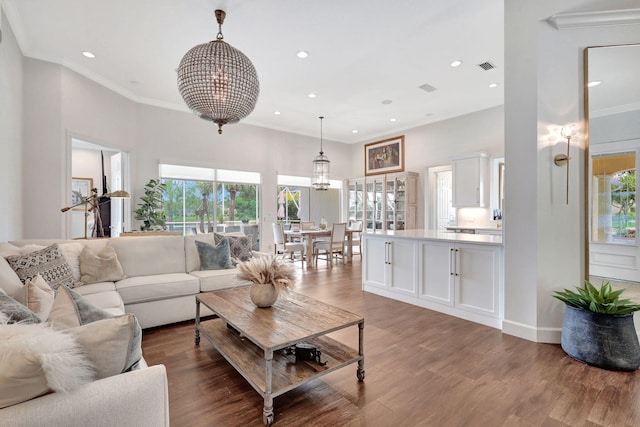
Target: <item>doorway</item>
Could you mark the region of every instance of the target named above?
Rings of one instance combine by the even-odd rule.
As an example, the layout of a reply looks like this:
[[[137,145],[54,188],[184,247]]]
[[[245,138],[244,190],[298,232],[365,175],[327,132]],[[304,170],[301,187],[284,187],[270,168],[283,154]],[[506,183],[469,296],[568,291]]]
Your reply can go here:
[[[131,194],[129,168],[129,158],[128,153],[109,147],[89,142],[72,136],[70,143],[70,183],[82,182],[86,183],[97,192],[98,196],[117,190],[125,190]],[[72,239],[91,237],[116,237],[123,231],[130,229],[131,219],[131,199],[115,199],[101,198],[99,213],[86,211],[84,205],[80,205],[67,212],[66,230],[66,237]],[[74,194],[70,186],[68,193],[68,198],[72,203]],[[102,230],[98,225],[102,221]]]
[[[426,211],[428,216],[425,220],[425,224],[429,224],[429,228],[441,231],[446,231],[446,227],[456,223],[456,212],[452,204],[452,165],[446,165],[444,166],[432,167],[427,169],[427,187],[429,190],[427,200],[428,205]]]

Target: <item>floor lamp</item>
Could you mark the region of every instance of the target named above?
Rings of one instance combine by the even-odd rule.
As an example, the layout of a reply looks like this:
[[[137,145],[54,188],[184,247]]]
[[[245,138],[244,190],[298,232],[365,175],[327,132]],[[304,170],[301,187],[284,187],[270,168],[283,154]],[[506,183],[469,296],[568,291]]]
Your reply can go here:
[[[61,209],[63,213],[77,206],[84,205],[84,239],[87,239],[87,229],[89,213],[93,212],[95,220],[91,235],[92,238],[95,231],[97,229],[101,235],[95,237],[104,237],[104,231],[102,225],[102,221],[99,208],[99,198],[102,197],[127,199],[130,198],[130,194],[123,190],[119,190],[98,196],[96,188],[93,188],[90,195],[82,198],[81,201],[75,204]]]

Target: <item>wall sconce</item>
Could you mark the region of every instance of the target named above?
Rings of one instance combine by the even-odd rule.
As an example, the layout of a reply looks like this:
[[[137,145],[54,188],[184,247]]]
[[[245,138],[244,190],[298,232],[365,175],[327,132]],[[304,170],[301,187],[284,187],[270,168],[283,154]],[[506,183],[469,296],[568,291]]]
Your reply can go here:
[[[567,139],[567,154],[559,154],[554,157],[554,161],[555,165],[561,167],[566,165],[567,168],[566,173],[566,203],[569,204],[569,160],[572,158],[569,156],[570,152],[570,142],[572,138],[576,133],[576,125],[572,124],[564,127],[561,130],[561,136]]]

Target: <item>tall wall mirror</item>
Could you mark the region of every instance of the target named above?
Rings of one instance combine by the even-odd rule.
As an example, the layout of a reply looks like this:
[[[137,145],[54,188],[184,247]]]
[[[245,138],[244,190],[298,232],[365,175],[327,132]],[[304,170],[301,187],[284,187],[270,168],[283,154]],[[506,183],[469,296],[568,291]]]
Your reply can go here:
[[[629,288],[631,292],[626,296],[640,296],[640,238],[637,206],[636,173],[640,156],[640,44],[631,45],[596,47],[587,48],[585,53],[586,105],[589,138],[586,171],[587,187],[587,249],[589,278],[598,284],[603,280]]]

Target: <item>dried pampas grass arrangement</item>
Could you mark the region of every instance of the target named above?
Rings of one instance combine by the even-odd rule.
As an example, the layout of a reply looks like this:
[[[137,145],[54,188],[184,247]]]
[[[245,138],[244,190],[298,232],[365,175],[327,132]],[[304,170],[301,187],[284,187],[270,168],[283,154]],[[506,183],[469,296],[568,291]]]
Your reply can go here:
[[[256,284],[272,284],[278,292],[282,291],[286,291],[294,287],[296,282],[296,276],[295,271],[292,266],[286,264],[274,256],[256,256],[247,261],[240,262],[236,265],[239,271],[237,277],[242,280],[246,280]]]

